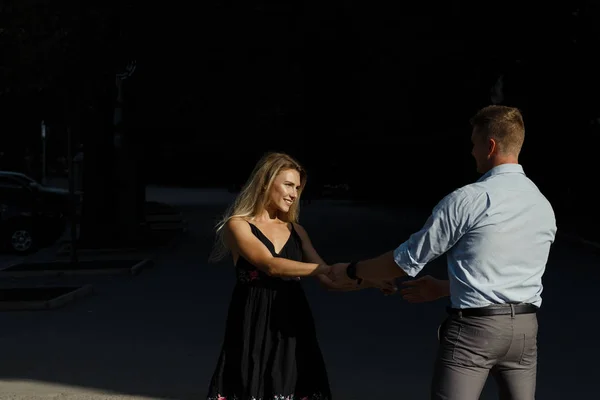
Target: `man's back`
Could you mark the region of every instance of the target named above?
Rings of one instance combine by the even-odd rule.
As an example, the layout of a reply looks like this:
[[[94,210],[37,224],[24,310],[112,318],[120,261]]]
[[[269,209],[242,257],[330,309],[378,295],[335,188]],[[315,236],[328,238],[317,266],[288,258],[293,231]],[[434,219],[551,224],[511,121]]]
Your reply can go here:
[[[550,204],[530,179],[526,177],[520,164],[503,164],[491,170],[475,183],[465,186],[448,197],[457,196],[463,199],[464,209],[457,210],[457,216],[464,221],[464,234],[448,253],[448,263],[452,306],[456,308],[472,308],[505,303],[530,303],[541,306],[542,277],[556,232],[555,216]]]

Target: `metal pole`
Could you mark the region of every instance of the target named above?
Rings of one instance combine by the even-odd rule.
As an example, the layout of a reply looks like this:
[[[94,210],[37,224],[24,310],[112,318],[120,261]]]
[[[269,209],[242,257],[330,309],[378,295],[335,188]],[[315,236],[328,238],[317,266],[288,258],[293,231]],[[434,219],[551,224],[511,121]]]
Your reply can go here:
[[[43,120],[42,119],[41,126],[42,150],[42,184],[46,184],[46,126]]]
[[[68,171],[69,191],[70,225],[71,246],[70,257],[71,263],[75,264],[78,262],[76,249],[77,243],[77,229],[75,195],[75,184],[74,161],[72,131],[70,127],[67,128],[68,140]]]

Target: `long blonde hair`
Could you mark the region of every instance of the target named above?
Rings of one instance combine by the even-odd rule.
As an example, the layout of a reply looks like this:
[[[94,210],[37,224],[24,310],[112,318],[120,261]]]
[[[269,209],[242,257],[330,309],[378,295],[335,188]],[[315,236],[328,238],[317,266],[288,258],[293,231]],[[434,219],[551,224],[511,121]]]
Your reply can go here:
[[[250,176],[233,203],[225,213],[216,226],[216,239],[214,247],[209,258],[209,262],[215,262],[224,258],[229,252],[223,236],[223,229],[229,220],[235,217],[252,218],[261,213],[265,208],[269,199],[268,195],[274,180],[281,171],[290,169],[298,171],[300,175],[300,187],[297,198],[290,207],[289,211],[282,217],[288,222],[297,222],[299,218],[299,200],[306,183],[306,173],[303,167],[294,159],[285,153],[272,152],[264,155],[256,164]]]

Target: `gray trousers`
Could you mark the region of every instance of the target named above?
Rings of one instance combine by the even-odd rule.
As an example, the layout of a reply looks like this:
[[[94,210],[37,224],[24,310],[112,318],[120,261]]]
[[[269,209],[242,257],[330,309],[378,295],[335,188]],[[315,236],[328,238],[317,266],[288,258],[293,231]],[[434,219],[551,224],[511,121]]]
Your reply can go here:
[[[493,376],[498,384],[500,400],[535,400],[537,362],[537,340],[538,324],[536,314],[516,314],[518,315],[478,316],[449,316],[442,324],[439,331],[440,341],[431,390],[431,400],[475,400],[479,399],[489,373]]]

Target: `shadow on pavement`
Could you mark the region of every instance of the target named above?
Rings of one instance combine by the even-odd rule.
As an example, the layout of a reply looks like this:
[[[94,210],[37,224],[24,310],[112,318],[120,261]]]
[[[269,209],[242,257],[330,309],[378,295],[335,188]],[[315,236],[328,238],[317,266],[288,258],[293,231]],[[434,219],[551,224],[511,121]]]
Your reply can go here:
[[[62,393],[77,398],[109,399],[111,394],[143,398],[176,399],[203,399],[220,349],[229,298],[234,282],[233,269],[228,261],[213,265],[206,262],[213,240],[213,224],[226,207],[231,195],[217,191],[153,188],[155,200],[179,205],[188,221],[189,233],[177,247],[158,256],[154,268],[136,277],[101,279],[95,284],[96,294],[59,309],[45,312],[0,312],[0,399],[44,398]],[[328,367],[335,398],[341,400],[388,398],[426,399],[436,347],[437,326],[444,317],[445,301],[416,305],[407,304],[398,296],[385,297],[373,290],[350,293],[326,293],[307,278],[304,283],[314,313],[321,345]],[[540,317],[538,398],[548,400],[570,398],[595,398],[598,369],[596,361],[600,356],[590,318],[596,313],[594,297],[598,280],[598,255],[557,242],[553,250],[545,279],[544,304]],[[425,216],[406,210],[358,207],[342,203],[316,201],[302,209],[301,221],[321,255],[330,262],[346,261],[374,256],[397,246],[425,221]],[[425,269],[426,273],[444,277],[445,265],[443,256]],[[496,399],[494,384],[490,380],[482,399]]]

